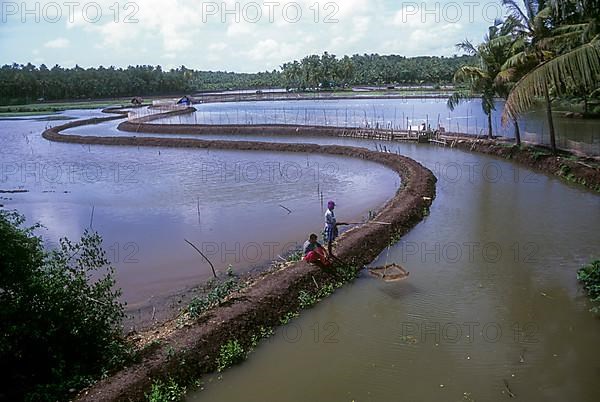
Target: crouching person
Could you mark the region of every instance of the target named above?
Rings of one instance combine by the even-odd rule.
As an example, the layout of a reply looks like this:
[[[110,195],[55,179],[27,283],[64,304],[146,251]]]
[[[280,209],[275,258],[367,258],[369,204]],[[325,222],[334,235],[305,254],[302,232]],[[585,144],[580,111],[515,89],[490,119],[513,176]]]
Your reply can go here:
[[[304,244],[303,248],[304,254],[304,259],[306,262],[313,263],[319,265],[323,267],[328,267],[332,264],[330,260],[327,255],[327,251],[325,249],[317,240],[317,234],[311,234],[308,240]]]

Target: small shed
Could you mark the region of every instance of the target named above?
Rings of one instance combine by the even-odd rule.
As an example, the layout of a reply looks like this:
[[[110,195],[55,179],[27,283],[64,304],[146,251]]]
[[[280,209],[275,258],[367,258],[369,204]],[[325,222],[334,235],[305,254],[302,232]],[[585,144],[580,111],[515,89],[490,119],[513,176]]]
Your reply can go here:
[[[192,101],[190,97],[186,95],[187,96],[182,97],[177,103],[177,105],[183,105],[190,106],[192,105]]]
[[[131,103],[132,105],[137,107],[142,106],[143,102],[143,99],[140,97],[135,97],[131,99]]]

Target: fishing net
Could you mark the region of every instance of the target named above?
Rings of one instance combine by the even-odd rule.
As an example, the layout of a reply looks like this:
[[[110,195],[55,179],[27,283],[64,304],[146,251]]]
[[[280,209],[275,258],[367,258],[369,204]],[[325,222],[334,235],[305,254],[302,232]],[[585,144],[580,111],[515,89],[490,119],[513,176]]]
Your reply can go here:
[[[386,282],[393,282],[400,281],[405,279],[409,276],[409,272],[400,266],[396,264],[391,264],[381,267],[369,268],[368,270],[371,275]]]

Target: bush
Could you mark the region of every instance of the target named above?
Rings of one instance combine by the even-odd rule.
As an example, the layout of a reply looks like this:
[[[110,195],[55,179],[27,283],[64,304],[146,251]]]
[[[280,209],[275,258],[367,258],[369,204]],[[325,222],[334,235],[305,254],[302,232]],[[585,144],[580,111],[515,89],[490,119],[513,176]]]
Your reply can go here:
[[[109,264],[101,247],[102,239],[98,234],[86,231],[78,244],[62,238],[59,249],[49,252],[45,251],[41,240],[32,233],[38,226],[23,228],[24,218],[15,212],[0,211],[0,327],[2,335],[0,339],[0,360],[7,369],[0,382],[1,392],[11,400],[55,400],[64,398],[70,388],[78,389],[89,384],[100,375],[123,364],[128,352],[123,340],[121,325],[125,307],[118,301],[121,292],[114,289],[115,282],[113,269]]]
[[[581,268],[578,272],[577,276],[578,280],[582,282],[587,293],[592,302],[596,303],[600,303],[600,260],[596,260]],[[591,309],[593,312],[600,313],[600,310],[597,306]]]

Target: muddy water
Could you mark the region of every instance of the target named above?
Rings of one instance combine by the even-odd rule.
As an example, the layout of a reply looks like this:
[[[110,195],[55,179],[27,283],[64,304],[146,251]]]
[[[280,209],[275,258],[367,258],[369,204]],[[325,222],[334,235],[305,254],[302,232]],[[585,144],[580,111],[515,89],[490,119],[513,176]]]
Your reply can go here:
[[[223,272],[231,264],[236,272],[245,272],[267,264],[301,245],[308,233],[322,230],[321,191],[325,202],[331,197],[339,201],[341,217],[355,222],[367,216],[370,210],[380,207],[395,194],[400,179],[393,171],[376,164],[347,158],[300,154],[270,154],[259,152],[219,151],[89,146],[54,143],[42,139],[40,135],[46,125],[61,122],[9,121],[0,123],[0,190],[29,190],[25,193],[0,195],[4,209],[16,209],[27,216],[29,222],[39,222],[47,226],[40,233],[51,247],[62,235],[76,240],[90,224],[103,236],[108,258],[116,267],[118,283],[131,310],[156,303],[164,296],[204,281],[211,276],[210,266],[184,240],[191,240],[210,258],[218,271]],[[113,135],[117,122],[93,126],[90,133]],[[68,111],[71,117],[87,117],[99,113]]]
[[[428,217],[372,265],[397,262],[412,273],[406,282],[384,283],[364,276],[275,333],[270,341],[263,342],[244,364],[205,380],[204,390],[189,395],[190,401],[395,401],[493,401],[509,399],[504,381],[519,400],[596,401],[600,396],[596,383],[600,372],[597,343],[600,327],[588,311],[589,306],[574,278],[577,267],[600,253],[600,200],[598,196],[546,176],[482,155],[413,144],[393,144],[392,149],[410,156],[432,169],[439,179],[437,198]],[[179,270],[187,264],[196,269],[197,257],[180,242],[183,237],[223,231],[228,237],[237,235],[229,226],[241,227],[254,239],[301,238],[303,219],[292,222],[293,227],[281,234],[280,226],[288,227],[282,204],[299,214],[305,204],[311,204],[301,218],[311,216],[313,204],[321,217],[313,179],[300,184],[260,183],[254,186],[229,181],[208,183],[208,191],[198,188],[198,165],[203,158],[212,163],[232,160],[263,161],[260,155],[174,150],[151,150],[48,143],[38,138],[41,122],[22,127],[2,123],[2,160],[65,161],[119,162],[126,166],[140,162],[139,184],[107,179],[69,185],[29,186],[31,193],[4,196],[14,200],[0,202],[17,208],[48,225],[56,234],[75,236],[89,224],[91,205],[95,205],[94,227],[108,232],[115,242],[126,243],[139,238],[142,264],[120,265],[120,282],[127,276],[135,292],[147,292],[155,285],[166,291],[179,283],[202,275]],[[357,217],[389,195],[395,176],[374,184],[368,176],[382,170],[349,162],[349,169],[329,174],[345,211],[355,208]],[[351,144],[375,148],[374,142],[348,139],[237,137],[241,139]],[[203,194],[227,213],[197,215],[197,194]],[[281,160],[306,164],[306,156],[284,155]],[[281,220],[271,226],[269,219],[282,212]],[[358,199],[356,183],[367,192]],[[113,135],[109,124],[100,131]],[[275,188],[283,199],[266,190]],[[57,193],[43,193],[46,188],[56,189]],[[362,204],[361,197],[375,197]]]
[[[374,262],[374,267],[395,261],[411,272],[408,281],[386,283],[364,276],[278,331],[269,341],[263,342],[245,363],[220,374],[205,379],[203,390],[190,394],[188,401],[435,401],[494,401],[510,399],[504,381],[520,401],[597,401],[600,396],[597,384],[600,373],[600,361],[597,347],[600,325],[588,311],[590,307],[574,278],[577,267],[600,254],[600,197],[570,185],[493,158],[436,147],[397,144],[392,147],[430,167],[440,179],[430,216]],[[300,141],[329,143],[340,139],[304,138]],[[346,140],[342,142],[375,148],[369,141]],[[286,141],[290,138],[261,139]]]

